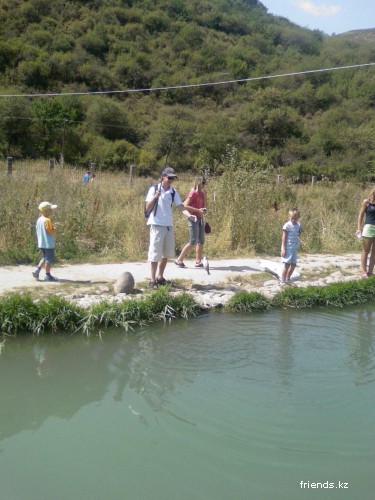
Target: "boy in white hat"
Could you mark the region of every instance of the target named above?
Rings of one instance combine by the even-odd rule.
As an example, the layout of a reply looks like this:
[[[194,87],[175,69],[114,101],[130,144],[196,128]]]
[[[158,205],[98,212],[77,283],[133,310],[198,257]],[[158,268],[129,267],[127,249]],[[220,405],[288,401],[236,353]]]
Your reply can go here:
[[[34,278],[39,279],[39,275],[42,268],[45,267],[46,274],[45,281],[58,281],[58,279],[50,274],[52,264],[55,260],[55,227],[52,223],[51,218],[53,211],[57,206],[45,201],[39,204],[39,210],[41,213],[37,221],[36,226],[37,241],[38,247],[42,253],[42,258],[37,266],[32,273]]]

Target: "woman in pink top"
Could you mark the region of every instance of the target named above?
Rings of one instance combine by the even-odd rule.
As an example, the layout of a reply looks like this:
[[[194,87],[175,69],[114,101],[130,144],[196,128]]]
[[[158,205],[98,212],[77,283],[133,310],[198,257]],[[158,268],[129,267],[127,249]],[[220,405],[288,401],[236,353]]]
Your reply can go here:
[[[206,193],[205,189],[206,181],[205,177],[196,177],[194,183],[194,187],[189,193],[184,202],[185,208],[189,211],[191,215],[195,215],[197,219],[195,222],[189,220],[188,223],[190,237],[188,243],[183,248],[178,258],[175,262],[176,265],[182,268],[186,267],[183,261],[185,257],[194,245],[196,249],[196,260],[195,267],[203,267],[202,261],[203,247],[205,240],[204,222],[203,215],[207,212],[206,205]]]

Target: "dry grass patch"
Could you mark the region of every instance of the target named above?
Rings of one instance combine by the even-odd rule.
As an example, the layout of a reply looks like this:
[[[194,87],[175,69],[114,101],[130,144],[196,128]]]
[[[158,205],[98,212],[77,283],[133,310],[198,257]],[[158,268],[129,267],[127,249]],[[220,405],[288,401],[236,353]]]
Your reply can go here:
[[[71,262],[118,262],[144,259],[147,253],[149,231],[143,213],[144,201],[147,189],[156,183],[157,179],[135,178],[131,187],[127,173],[98,172],[95,181],[86,186],[82,185],[82,171],[56,166],[53,174],[49,174],[46,162],[31,162],[27,164],[15,162],[15,172],[13,176],[2,176],[0,186],[0,264],[35,263],[38,259],[35,241],[35,224],[38,214],[37,205],[43,200],[48,200],[58,205],[55,216],[59,226],[56,236],[56,253],[59,260]],[[262,176],[247,170],[231,171],[227,170],[221,177],[210,178],[207,187],[208,220],[213,230],[206,240],[205,254],[217,258],[279,254],[282,226],[288,217],[288,208],[296,205],[301,211],[303,250],[308,253],[344,253],[358,250],[358,241],[353,237],[360,200],[366,197],[371,187],[352,183],[321,184],[313,187],[274,183],[274,173]],[[174,217],[177,253],[188,240],[188,231],[185,217],[176,212]],[[193,177],[186,174],[179,177],[174,186],[184,200],[191,187]]]

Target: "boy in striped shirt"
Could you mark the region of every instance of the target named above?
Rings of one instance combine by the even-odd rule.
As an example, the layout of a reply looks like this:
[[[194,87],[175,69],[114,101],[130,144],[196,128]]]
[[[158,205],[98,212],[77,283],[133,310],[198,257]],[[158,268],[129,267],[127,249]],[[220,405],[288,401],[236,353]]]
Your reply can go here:
[[[45,281],[58,281],[58,279],[50,274],[52,264],[55,260],[55,227],[52,223],[51,218],[54,210],[57,206],[45,201],[39,204],[39,210],[41,213],[37,221],[36,226],[37,241],[38,247],[42,253],[42,258],[37,266],[32,273],[34,278],[39,279],[39,275],[42,268],[44,267],[46,272]]]

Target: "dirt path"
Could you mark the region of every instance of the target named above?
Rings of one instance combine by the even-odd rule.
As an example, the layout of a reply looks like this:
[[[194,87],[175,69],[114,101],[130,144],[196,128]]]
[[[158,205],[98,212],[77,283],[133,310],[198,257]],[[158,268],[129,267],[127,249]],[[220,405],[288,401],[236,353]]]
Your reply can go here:
[[[63,287],[67,289],[72,288],[76,289],[90,287],[111,286],[123,271],[131,272],[136,282],[136,287],[145,286],[151,276],[148,262],[125,262],[118,264],[96,264],[62,265],[53,268],[53,274],[59,278],[59,282],[52,283],[35,280],[32,276],[32,266],[6,266],[0,267],[0,295],[5,295],[10,292],[32,290],[47,294],[56,292]],[[187,268],[183,269],[179,268],[172,262],[167,265],[165,276],[167,280],[188,280],[196,284],[206,285],[224,283],[236,279],[258,273],[263,259],[259,258],[241,258],[243,259],[210,260],[210,276],[202,269],[194,269],[194,261],[186,261]],[[300,255],[298,266],[302,281],[315,272],[321,273],[339,271],[348,271],[352,274],[359,273],[360,254],[348,254],[339,256],[313,254],[315,255]],[[271,262],[279,262],[280,258],[270,257]],[[42,280],[45,272],[41,272]]]

